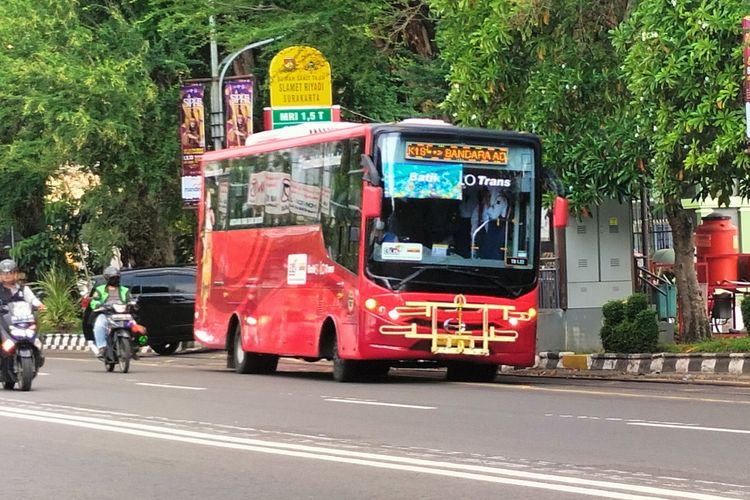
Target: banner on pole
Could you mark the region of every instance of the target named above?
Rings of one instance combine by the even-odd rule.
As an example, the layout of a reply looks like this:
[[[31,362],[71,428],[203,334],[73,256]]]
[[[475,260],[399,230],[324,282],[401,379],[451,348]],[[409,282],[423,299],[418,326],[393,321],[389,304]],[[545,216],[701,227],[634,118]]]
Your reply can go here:
[[[224,91],[226,121],[225,126],[226,148],[232,148],[244,146],[246,138],[252,133],[253,103],[253,81],[249,79],[229,81],[225,86]]]
[[[204,90],[203,84],[192,83],[183,85],[180,90],[180,134],[182,158],[182,192],[183,206],[193,208],[197,205],[200,195],[199,189],[200,181],[200,160],[205,151]]]

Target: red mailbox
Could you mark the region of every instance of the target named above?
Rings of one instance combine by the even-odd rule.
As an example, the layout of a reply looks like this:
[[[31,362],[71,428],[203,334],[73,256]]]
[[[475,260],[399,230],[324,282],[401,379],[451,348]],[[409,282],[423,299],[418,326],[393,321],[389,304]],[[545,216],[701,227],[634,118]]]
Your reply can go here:
[[[702,223],[695,229],[695,239],[697,262],[705,264],[705,273],[699,267],[698,280],[712,285],[726,280],[731,281],[737,281],[738,271],[737,227],[733,225],[729,216],[714,213],[702,218]]]

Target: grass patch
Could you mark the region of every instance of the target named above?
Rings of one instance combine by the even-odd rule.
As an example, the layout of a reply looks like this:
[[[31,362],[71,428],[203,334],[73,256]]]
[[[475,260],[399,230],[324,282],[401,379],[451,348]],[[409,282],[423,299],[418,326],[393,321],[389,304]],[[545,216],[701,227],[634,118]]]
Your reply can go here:
[[[743,337],[741,338],[719,338],[692,344],[680,344],[660,345],[659,347],[662,352],[681,353],[741,353],[750,352],[750,337]]]

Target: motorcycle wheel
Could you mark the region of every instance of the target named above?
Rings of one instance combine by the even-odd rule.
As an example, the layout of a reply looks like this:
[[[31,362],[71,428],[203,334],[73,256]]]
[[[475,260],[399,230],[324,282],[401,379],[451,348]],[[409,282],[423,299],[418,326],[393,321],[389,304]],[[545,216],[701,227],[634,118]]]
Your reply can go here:
[[[22,357],[20,360],[20,364],[18,372],[18,380],[20,391],[29,391],[32,385],[32,381],[34,377],[35,360],[31,357]]]
[[[132,356],[132,352],[131,345],[129,339],[123,337],[117,338],[117,355],[118,363],[122,373],[128,373],[130,365],[130,361]]]

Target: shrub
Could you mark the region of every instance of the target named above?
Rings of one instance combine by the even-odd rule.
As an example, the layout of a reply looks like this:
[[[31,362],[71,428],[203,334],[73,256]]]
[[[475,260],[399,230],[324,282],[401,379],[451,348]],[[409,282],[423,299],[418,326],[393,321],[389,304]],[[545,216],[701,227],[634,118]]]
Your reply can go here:
[[[624,301],[614,300],[612,301],[606,302],[602,308],[604,319],[604,324],[612,326],[621,323],[625,317],[625,305]]]
[[[750,332],[750,295],[744,295],[740,305],[743,324],[746,331]]]
[[[642,311],[647,310],[649,307],[648,300],[646,295],[641,293],[637,293],[632,295],[626,300],[625,305],[625,316],[629,319],[634,320],[637,314]]]
[[[625,301],[610,301],[605,304],[602,309],[604,320],[600,335],[605,351],[623,353],[653,352],[657,349],[658,335],[658,324],[655,311],[650,310],[646,296],[642,294],[634,294]]]
[[[41,273],[41,279],[33,284],[41,293],[46,310],[39,314],[40,332],[47,333],[53,332],[66,333],[77,331],[80,325],[79,311],[75,278],[66,268],[53,267],[49,271]]]

